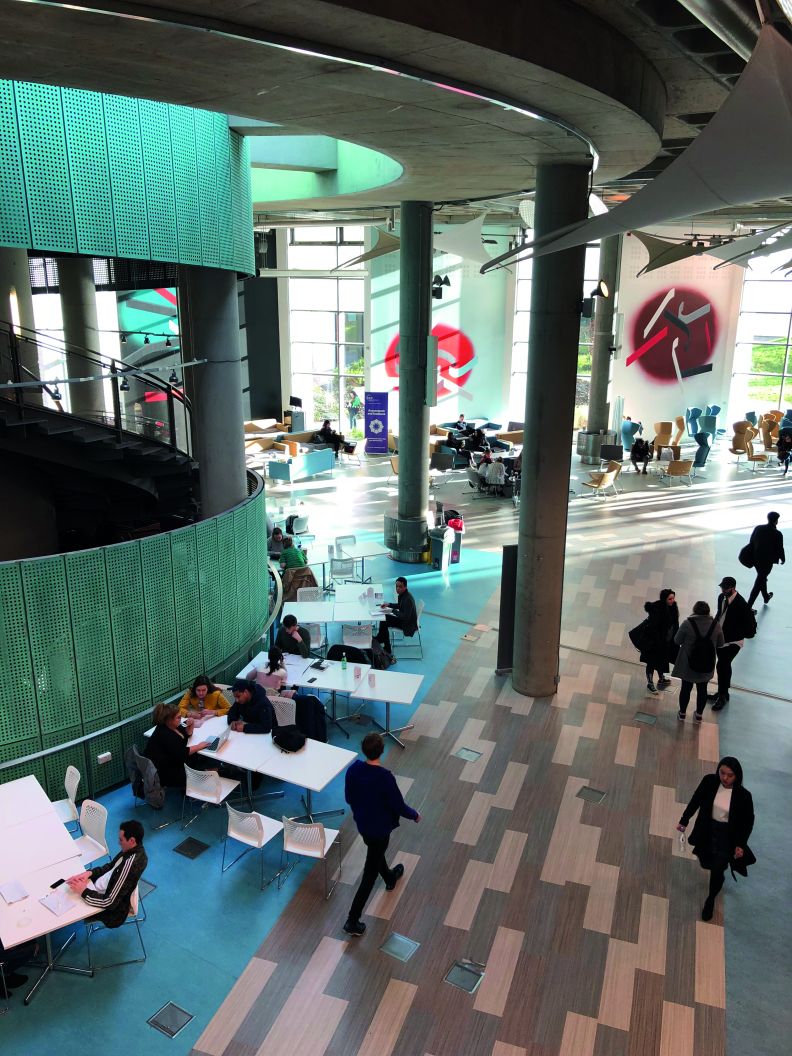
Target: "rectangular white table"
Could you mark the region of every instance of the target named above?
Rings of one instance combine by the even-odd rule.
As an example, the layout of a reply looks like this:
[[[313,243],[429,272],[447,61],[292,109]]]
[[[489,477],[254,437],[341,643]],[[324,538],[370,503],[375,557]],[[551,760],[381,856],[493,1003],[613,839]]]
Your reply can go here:
[[[67,860],[75,856],[74,841],[50,804],[50,813],[37,816],[0,829],[0,883],[19,875]]]
[[[328,717],[348,738],[350,733],[342,726],[343,717],[339,720],[336,711],[336,696],[338,692],[349,694],[366,678],[370,669],[370,665],[349,662],[346,670],[343,670],[341,661],[323,661],[327,666],[321,670],[309,666],[296,683],[310,691],[322,690],[331,693],[331,712]]]
[[[368,591],[372,592],[371,597],[372,603],[377,593],[383,595],[382,601],[384,598],[384,588],[382,584],[377,583],[373,583],[362,586],[357,583],[346,583],[337,585],[335,593],[335,603],[359,603],[361,594],[365,594],[368,599]]]
[[[43,815],[53,813],[52,803],[34,775],[22,778],[0,785],[0,829]]]
[[[333,622],[334,616],[334,605],[333,601],[309,602],[296,602],[285,602],[283,608],[284,615],[294,615],[302,626],[310,623],[322,623]]]
[[[378,608],[374,603],[369,603],[367,599],[365,602],[335,602],[332,622],[339,623],[361,623],[378,624],[385,616],[385,611]]]
[[[389,552],[382,543],[377,543],[373,541],[367,542],[358,542],[354,544],[347,544],[343,546],[342,553],[337,555],[361,561],[361,578],[360,582],[366,583],[365,572],[365,561],[366,557],[386,556]]]
[[[374,676],[374,686],[369,685],[369,678],[364,679],[351,696],[356,699],[370,701],[381,701],[385,703],[385,725],[374,720],[386,736],[390,737],[404,749],[404,744],[395,734],[413,728],[414,724],[410,723],[398,728],[392,729],[390,725],[390,707],[392,703],[397,704],[409,705],[413,703],[424,678],[423,675],[409,673],[388,671],[375,671]]]
[[[287,672],[289,684],[298,684],[300,677],[313,661],[312,658],[305,658],[296,654],[284,654],[284,662]],[[266,668],[268,661],[268,652],[261,651],[235,676],[239,678],[247,678],[252,669],[260,670]]]

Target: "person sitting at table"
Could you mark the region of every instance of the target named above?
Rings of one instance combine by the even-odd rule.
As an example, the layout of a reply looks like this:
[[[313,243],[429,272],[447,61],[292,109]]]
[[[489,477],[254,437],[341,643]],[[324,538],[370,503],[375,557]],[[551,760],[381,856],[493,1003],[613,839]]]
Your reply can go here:
[[[252,668],[248,673],[249,679],[255,681],[264,688],[267,693],[290,698],[295,697],[295,690],[285,688],[288,678],[288,674],[284,661],[284,654],[280,648],[273,646],[268,653],[268,662],[266,666],[260,669]]]
[[[460,414],[458,420],[452,428],[456,432],[465,433],[474,431],[472,426],[466,422],[464,414]]]
[[[412,637],[418,628],[417,611],[414,599],[407,589],[407,580],[403,577],[398,577],[395,582],[397,600],[393,603],[379,606],[384,610],[396,609],[395,613],[388,611],[384,620],[380,622],[376,640],[381,643],[391,665],[396,664],[396,659],[392,654],[389,627],[399,628],[405,636]]]
[[[208,746],[209,740],[204,740],[192,746],[188,742],[194,728],[194,720],[190,717],[182,720],[179,705],[172,702],[160,702],[155,706],[153,714],[155,728],[146,746],[144,753],[156,767],[162,787],[184,789],[186,782],[184,767],[185,763],[200,769],[204,760],[191,761],[192,756]]]
[[[310,635],[307,629],[299,625],[295,615],[288,614],[283,617],[281,625],[276,636],[275,645],[283,652],[308,658],[311,654],[311,644]]]
[[[275,527],[272,532],[271,536],[269,537],[267,546],[269,555],[272,556],[280,556],[283,549],[283,530],[279,527]]]
[[[280,566],[285,569],[292,568],[299,568],[307,565],[307,555],[302,549],[294,546],[294,542],[291,536],[287,535],[283,537],[283,546],[280,558]]]
[[[127,820],[120,823],[118,840],[121,850],[110,863],[83,872],[68,878],[67,883],[90,906],[96,908],[98,913],[86,919],[100,921],[106,928],[117,928],[124,924],[130,912],[131,898],[148,863],[147,855],[143,845],[144,831],[142,824],[136,820]],[[95,887],[96,881],[110,873],[108,881],[99,888]]]
[[[322,428],[317,433],[317,435],[323,443],[333,447],[336,459],[338,456],[340,447],[344,442],[344,437],[332,429],[330,419],[323,420]]]
[[[249,734],[266,734],[271,732],[276,723],[274,711],[264,688],[256,682],[237,677],[230,688],[235,702],[226,716],[228,723],[234,731]]]
[[[180,713],[182,717],[188,716],[199,719],[226,714],[230,707],[228,700],[220,689],[210,681],[206,675],[199,675],[194,681],[191,688],[185,692],[179,704]]]
[[[498,494],[503,494],[503,487],[506,477],[505,465],[502,456],[495,461],[490,463],[487,468],[486,481],[488,486],[493,487]]]

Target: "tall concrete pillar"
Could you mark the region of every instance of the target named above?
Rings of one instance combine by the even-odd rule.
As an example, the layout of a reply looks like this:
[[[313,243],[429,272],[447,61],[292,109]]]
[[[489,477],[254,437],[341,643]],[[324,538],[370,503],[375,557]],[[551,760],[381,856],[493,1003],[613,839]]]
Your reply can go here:
[[[533,263],[518,550],[512,684],[518,692],[536,697],[555,694],[557,686],[568,495],[585,250],[584,246],[537,258]],[[539,167],[536,184],[535,237],[586,218],[588,169],[584,166],[558,164]]]
[[[601,241],[599,276],[608,288],[609,296],[596,298],[593,331],[591,375],[588,422],[587,429],[591,432],[606,431],[609,427],[607,394],[610,375],[611,348],[614,342],[613,325],[621,245],[621,236],[615,235]]]
[[[97,376],[103,373],[100,361],[94,362],[89,354],[93,353],[98,357],[100,350],[100,341],[92,258],[75,256],[58,258],[59,285],[66,353],[66,370],[69,378]],[[70,409],[72,414],[89,416],[105,410],[103,381],[97,380],[69,385]]]
[[[399,367],[399,438],[398,505],[398,552],[403,560],[417,562],[425,544],[429,478],[428,463],[429,408],[426,401],[428,344],[431,327],[432,240],[433,236],[432,219],[433,207],[431,202],[409,201],[401,204]]]
[[[190,380],[188,390],[192,404],[192,425],[193,453],[199,463],[201,511],[204,518],[216,515],[240,503],[248,495],[243,435],[243,408],[238,297],[236,274],[227,270],[183,265],[179,270],[179,305],[182,355],[187,359],[207,360],[205,364],[188,369]]]
[[[31,374],[24,374],[20,380],[29,380],[30,376],[39,377],[38,353],[33,334],[35,330],[35,321],[27,250],[22,248],[1,247],[0,252],[0,321],[10,323],[14,322],[11,303],[14,292],[20,332],[18,336],[18,346],[21,363]],[[25,402],[41,404],[41,393],[35,389],[25,389]]]

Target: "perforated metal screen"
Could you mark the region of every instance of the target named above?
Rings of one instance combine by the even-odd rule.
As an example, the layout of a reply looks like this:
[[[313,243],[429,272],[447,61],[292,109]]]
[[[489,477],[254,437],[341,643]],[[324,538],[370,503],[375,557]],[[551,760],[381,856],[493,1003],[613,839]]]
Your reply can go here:
[[[108,597],[104,553],[101,549],[66,555],[65,562],[79,697],[83,722],[102,718],[109,723],[118,717],[116,673],[110,627],[107,618]]]
[[[73,89],[62,89],[62,101],[78,250],[83,254],[116,254],[116,240],[102,96],[97,93]]]
[[[0,210],[0,245],[11,247],[30,247],[31,239],[27,213],[27,207],[13,87],[10,81],[0,81],[0,179],[3,189],[3,201]]]

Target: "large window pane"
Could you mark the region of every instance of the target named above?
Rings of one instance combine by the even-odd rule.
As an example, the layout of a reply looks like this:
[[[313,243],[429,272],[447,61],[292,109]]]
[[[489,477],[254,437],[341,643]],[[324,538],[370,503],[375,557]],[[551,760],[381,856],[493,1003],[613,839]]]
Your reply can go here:
[[[353,280],[342,280],[337,282],[338,290],[338,308],[342,311],[364,313],[364,301],[365,285],[362,280],[357,281]]]
[[[526,312],[517,312],[514,319],[514,332],[513,337],[515,342],[527,342],[529,335],[530,313]]]
[[[516,300],[515,305],[517,311],[530,311],[531,289],[531,281],[519,281],[516,285]]]
[[[747,389],[749,401],[761,412],[769,409],[778,408],[780,402],[782,383],[782,376],[754,376],[749,377]]]
[[[782,283],[766,281],[752,281],[746,280],[743,289],[741,312],[766,312],[777,313],[782,312],[788,314],[792,309],[792,283]]]
[[[786,343],[789,326],[789,314],[752,313],[742,312],[739,319],[737,335],[737,341],[753,344],[763,344],[781,342]]]
[[[339,380],[337,376],[330,376],[314,375],[313,384],[314,414],[317,422],[321,422],[328,418],[333,422],[334,426],[338,428],[340,416],[339,411]]]
[[[325,270],[330,271],[338,265],[338,254],[335,246],[298,245],[288,247],[288,268],[310,270]]]
[[[336,346],[332,344],[298,343],[292,342],[291,346],[292,354],[293,369],[325,373],[332,371],[336,366]]]
[[[292,312],[296,310],[325,310],[336,311],[338,307],[337,301],[338,297],[337,288],[339,284],[336,280],[299,278],[289,280],[289,305]]]
[[[363,313],[346,312],[341,317],[339,331],[339,339],[347,343],[355,343],[362,344],[364,340],[364,320]]]
[[[308,311],[291,311],[290,316],[290,333],[292,342],[321,342],[333,343],[336,339],[336,313],[332,312]]]
[[[290,242],[295,243],[319,244],[323,243],[327,243],[334,246],[337,240],[337,228],[334,226],[311,226],[300,228],[294,228],[290,230]]]

